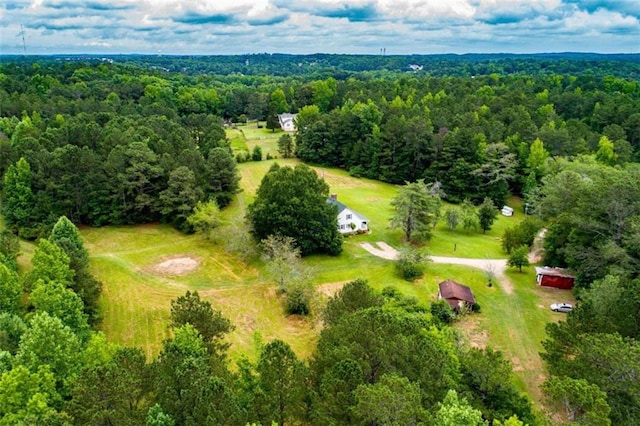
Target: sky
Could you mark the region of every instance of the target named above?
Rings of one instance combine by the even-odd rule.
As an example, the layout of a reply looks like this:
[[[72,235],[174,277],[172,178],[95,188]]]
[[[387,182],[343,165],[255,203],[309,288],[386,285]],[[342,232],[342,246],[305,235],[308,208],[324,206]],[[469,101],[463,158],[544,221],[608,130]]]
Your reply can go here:
[[[199,54],[203,55],[269,53],[309,54],[314,53],[388,54],[592,52],[601,53],[640,53],[640,0],[278,0],[5,0],[0,7],[0,54],[23,54],[26,46],[26,54]]]

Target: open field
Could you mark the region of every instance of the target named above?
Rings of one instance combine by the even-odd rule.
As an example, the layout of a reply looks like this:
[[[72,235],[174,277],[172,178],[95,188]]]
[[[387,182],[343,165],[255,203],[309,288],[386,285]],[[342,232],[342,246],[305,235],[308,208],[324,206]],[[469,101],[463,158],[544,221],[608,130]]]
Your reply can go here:
[[[170,336],[169,323],[170,301],[190,290],[196,290],[237,327],[230,335],[230,358],[237,359],[242,355],[254,357],[256,341],[269,341],[276,338],[286,341],[301,358],[308,358],[313,350],[321,324],[319,318],[284,317],[280,301],[260,259],[246,262],[227,251],[222,243],[217,244],[198,236],[186,236],[165,225],[152,224],[130,227],[81,228],[81,232],[91,256],[91,268],[104,285],[100,306],[103,319],[101,327],[111,342],[142,347],[150,358],[160,351],[162,340]],[[564,315],[551,312],[547,305],[557,301],[573,301],[569,292],[535,286],[533,267],[526,268],[524,272],[508,271],[507,277],[513,290],[510,295],[498,282],[489,288],[483,271],[461,266],[430,263],[424,278],[411,284],[395,276],[393,262],[375,257],[360,247],[360,243],[384,241],[396,248],[402,247],[402,232],[387,227],[392,211],[389,203],[398,191],[396,186],[366,179],[357,179],[340,170],[314,167],[342,202],[369,218],[373,233],[345,238],[343,253],[337,257],[316,255],[305,258],[304,262],[314,271],[313,280],[319,291],[314,305],[318,310],[327,298],[347,282],[356,278],[364,278],[378,291],[390,285],[425,304],[436,299],[438,283],[450,278],[470,286],[483,310],[480,314],[466,317],[455,325],[472,345],[482,347],[488,345],[503,351],[513,363],[518,386],[540,406],[539,386],[546,373],[539,355],[546,322],[563,319]],[[524,218],[517,207],[515,216],[510,218],[499,216],[494,228],[485,235],[479,233],[451,232],[441,223],[435,228],[433,238],[424,245],[433,255],[475,258],[504,258],[499,239],[505,228]],[[232,238],[263,176],[274,161],[264,161],[239,164],[242,190],[223,212],[223,236],[213,241]],[[194,261],[197,267],[188,273],[174,274],[158,266],[180,260]],[[28,269],[34,245],[23,241],[20,262],[22,269]],[[281,165],[295,166],[299,160],[278,160]],[[518,207],[518,200],[510,200],[509,204]]]
[[[265,122],[259,122],[262,128],[258,128],[256,122],[252,122],[242,125],[238,125],[232,129],[227,129],[227,137],[231,142],[231,146],[234,151],[241,150],[246,150],[251,152],[256,145],[262,147],[263,159],[269,154],[274,158],[279,156],[277,140],[286,133],[279,129],[274,132],[265,127]]]

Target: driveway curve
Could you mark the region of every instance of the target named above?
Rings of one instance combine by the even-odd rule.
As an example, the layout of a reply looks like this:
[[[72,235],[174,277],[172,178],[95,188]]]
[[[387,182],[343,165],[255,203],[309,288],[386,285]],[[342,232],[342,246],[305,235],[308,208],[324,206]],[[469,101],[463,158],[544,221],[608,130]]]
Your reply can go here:
[[[496,277],[506,293],[510,294],[514,291],[511,283],[505,275],[507,264],[507,259],[486,259],[429,256],[431,260],[436,263],[461,265],[476,268],[492,274]],[[360,243],[361,247],[373,255],[384,259],[393,260],[397,259],[398,255],[398,251],[384,242],[376,242],[375,246],[370,243]]]

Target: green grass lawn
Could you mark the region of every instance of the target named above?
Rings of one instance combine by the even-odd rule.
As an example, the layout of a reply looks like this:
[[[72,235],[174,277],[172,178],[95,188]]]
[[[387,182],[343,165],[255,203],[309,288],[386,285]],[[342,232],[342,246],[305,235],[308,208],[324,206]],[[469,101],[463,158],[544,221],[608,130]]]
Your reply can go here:
[[[111,342],[141,347],[150,359],[159,353],[163,339],[170,337],[169,318],[171,301],[189,290],[196,290],[236,326],[230,337],[230,357],[234,360],[243,355],[254,357],[256,341],[269,341],[276,338],[286,341],[300,357],[307,359],[313,351],[321,325],[318,317],[284,317],[281,301],[259,258],[248,263],[227,251],[222,241],[217,244],[195,235],[185,236],[167,225],[152,224],[127,227],[80,228],[90,254],[92,271],[104,285],[100,305],[102,321],[100,326]],[[547,306],[554,301],[573,301],[569,292],[536,287],[532,266],[522,272],[508,271],[511,294],[498,284],[488,288],[483,271],[453,265],[429,264],[424,278],[412,283],[400,279],[395,275],[393,262],[375,257],[360,247],[360,243],[384,241],[399,249],[403,244],[401,231],[388,229],[388,221],[392,214],[390,202],[397,192],[397,186],[370,180],[353,178],[342,170],[314,167],[341,201],[370,220],[372,233],[345,238],[343,253],[337,257],[316,255],[305,258],[303,262],[314,271],[313,282],[319,291],[314,304],[317,312],[329,296],[350,280],[363,277],[378,291],[390,285],[425,304],[436,299],[438,283],[446,279],[454,279],[472,288],[483,311],[464,318],[455,325],[472,345],[493,347],[502,350],[513,363],[518,386],[540,404],[539,386],[546,374],[539,356],[546,322],[563,319],[564,315],[551,312]],[[517,198],[508,202],[516,208],[516,217],[499,217],[492,230],[486,234],[448,231],[442,222],[435,228],[432,239],[423,245],[434,255],[480,258],[505,258],[500,248],[499,238],[506,227],[513,225],[523,218]],[[220,240],[233,237],[232,230],[242,223],[247,205],[251,202],[263,176],[274,161],[240,163],[241,191],[224,211]],[[176,258],[189,258],[198,261],[198,269],[183,275],[171,275],[157,269],[158,264]],[[22,242],[21,270],[29,270],[34,243]],[[300,162],[295,159],[277,160],[282,165],[294,166]],[[254,139],[263,129],[251,130]]]
[[[231,145],[234,151],[241,150],[246,150],[251,152],[256,145],[261,147],[264,159],[269,154],[274,158],[279,157],[277,140],[286,133],[279,129],[272,131],[266,128],[264,122],[260,122],[262,128],[258,128],[256,122],[252,122],[244,125],[238,125],[233,129],[227,129],[227,138],[231,140]]]

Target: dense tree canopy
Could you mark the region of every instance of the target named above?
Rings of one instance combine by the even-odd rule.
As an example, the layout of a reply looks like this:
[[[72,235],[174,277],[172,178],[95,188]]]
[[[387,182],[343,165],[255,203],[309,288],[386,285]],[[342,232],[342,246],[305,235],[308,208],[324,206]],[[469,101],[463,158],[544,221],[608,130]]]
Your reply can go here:
[[[337,209],[326,201],[329,197],[329,187],[312,169],[304,165],[299,165],[294,168],[288,167],[280,167],[276,162],[263,178],[256,194],[256,200],[248,207],[248,218],[253,228],[254,235],[259,242],[273,234],[292,237],[303,255],[318,252],[322,252],[336,255],[342,251],[342,238],[337,229]]]

